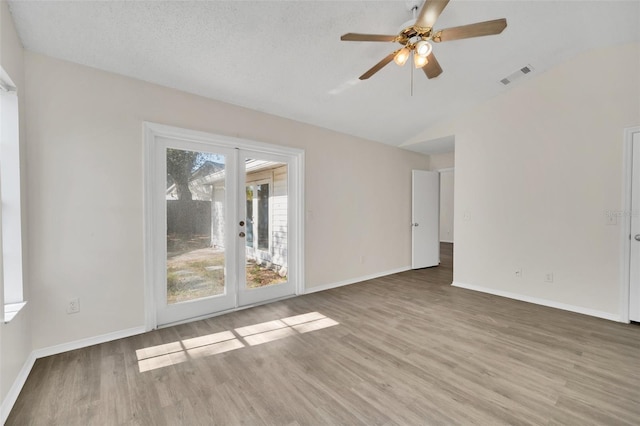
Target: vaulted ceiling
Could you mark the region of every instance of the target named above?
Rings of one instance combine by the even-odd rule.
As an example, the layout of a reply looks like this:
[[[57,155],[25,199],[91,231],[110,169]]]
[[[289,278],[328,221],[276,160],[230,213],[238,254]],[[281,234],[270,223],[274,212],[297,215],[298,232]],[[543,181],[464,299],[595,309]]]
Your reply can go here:
[[[368,80],[360,82],[359,76],[399,45],[390,43],[342,42],[339,37],[346,32],[396,34],[411,17],[412,1],[352,1],[10,1],[10,8],[19,34],[26,49],[55,57],[327,128],[397,147],[432,125],[510,89],[498,81],[529,63],[535,70],[525,78],[532,78],[577,53],[600,47],[640,40],[640,1],[473,1],[451,0],[434,27],[438,29],[506,17],[509,25],[501,35],[434,44],[434,51],[444,72],[438,78],[427,80],[420,70],[413,72],[409,63],[402,68],[392,63]],[[606,64],[593,64],[602,69],[606,79]]]

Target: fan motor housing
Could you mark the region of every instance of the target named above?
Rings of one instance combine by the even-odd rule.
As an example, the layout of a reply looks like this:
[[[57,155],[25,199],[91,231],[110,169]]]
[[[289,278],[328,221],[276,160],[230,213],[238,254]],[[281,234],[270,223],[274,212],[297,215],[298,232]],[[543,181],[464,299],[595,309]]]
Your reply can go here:
[[[412,25],[403,29],[398,36],[397,40],[400,44],[405,45],[412,45],[421,40],[428,40],[431,38],[432,28],[426,27],[421,27]]]

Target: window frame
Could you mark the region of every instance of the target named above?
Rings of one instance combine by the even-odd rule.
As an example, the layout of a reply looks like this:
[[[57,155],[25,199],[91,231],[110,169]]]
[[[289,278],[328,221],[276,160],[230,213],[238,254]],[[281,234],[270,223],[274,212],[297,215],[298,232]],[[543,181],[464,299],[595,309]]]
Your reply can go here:
[[[0,205],[0,255],[2,263],[2,278],[4,313],[4,323],[10,322],[26,304],[24,297],[22,209],[20,158],[20,120],[18,91],[12,80],[0,65]]]

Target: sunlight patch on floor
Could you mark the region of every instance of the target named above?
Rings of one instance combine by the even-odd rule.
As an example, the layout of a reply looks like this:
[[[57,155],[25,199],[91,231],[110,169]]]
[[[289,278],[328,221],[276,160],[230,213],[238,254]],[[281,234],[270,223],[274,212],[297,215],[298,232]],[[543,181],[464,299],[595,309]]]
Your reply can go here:
[[[249,346],[254,346],[289,337],[338,325],[338,322],[317,312],[308,313],[251,325],[230,330],[149,347],[136,350],[136,354],[140,373],[182,363],[190,360],[219,354]]]

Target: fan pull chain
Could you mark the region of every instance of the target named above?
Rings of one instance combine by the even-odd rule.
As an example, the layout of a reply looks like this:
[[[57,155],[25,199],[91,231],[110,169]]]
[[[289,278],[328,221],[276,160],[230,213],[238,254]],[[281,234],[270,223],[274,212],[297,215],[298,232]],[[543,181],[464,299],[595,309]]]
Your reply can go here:
[[[411,66],[410,85],[410,96],[413,97],[414,74],[414,68],[415,67]],[[418,6],[414,5],[411,10],[412,10],[413,19],[416,20],[417,18]],[[414,57],[415,53],[412,49],[411,65],[412,65],[415,59]]]

